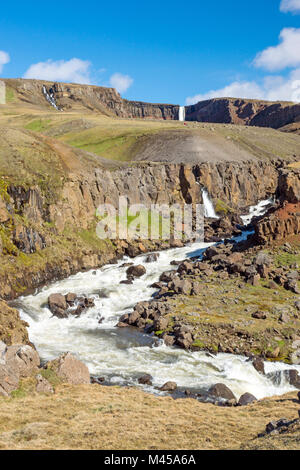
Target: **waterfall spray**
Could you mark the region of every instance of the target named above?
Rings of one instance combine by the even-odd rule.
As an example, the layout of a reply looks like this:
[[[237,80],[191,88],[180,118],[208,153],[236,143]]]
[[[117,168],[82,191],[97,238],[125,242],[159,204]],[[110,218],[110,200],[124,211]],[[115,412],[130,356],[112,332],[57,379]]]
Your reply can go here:
[[[207,191],[204,188],[202,191],[202,195],[204,207],[204,216],[210,218],[214,218],[218,219],[219,218],[215,212],[213,204],[209,196]]]

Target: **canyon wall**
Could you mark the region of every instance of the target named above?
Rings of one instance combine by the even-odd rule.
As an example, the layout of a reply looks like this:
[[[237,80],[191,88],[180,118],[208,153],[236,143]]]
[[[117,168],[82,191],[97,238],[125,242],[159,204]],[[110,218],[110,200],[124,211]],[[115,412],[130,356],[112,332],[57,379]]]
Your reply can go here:
[[[300,169],[284,169],[280,171],[279,176],[277,192],[277,196],[280,202],[280,206],[277,210],[273,210],[269,213],[261,220],[257,224],[255,228],[255,237],[257,242],[261,244],[267,244],[286,241],[290,239],[295,239],[299,241],[300,237]]]
[[[225,123],[263,127],[271,127],[277,129],[300,120],[300,104],[296,104],[284,102],[271,102],[256,100],[239,99],[229,98],[216,98],[203,101],[191,106],[186,106],[186,120],[191,121]]]
[[[129,101],[121,98],[120,94],[113,88],[85,85],[62,83],[55,83],[46,81],[18,79],[7,79],[5,81],[7,86],[13,89],[21,101],[45,107],[52,106],[47,100],[43,91],[44,85],[48,94],[53,96],[57,107],[61,110],[84,110],[97,111],[103,114],[125,118],[161,119],[166,120],[178,120],[179,112],[179,106],[168,104],[155,104],[136,101]]]
[[[52,93],[59,110],[69,110],[84,109],[100,112],[104,114],[126,118],[179,120],[179,105],[165,104],[155,104],[137,101],[130,101],[122,98],[115,89],[97,86],[50,82],[30,79],[5,79],[6,85],[14,90],[20,100],[26,102],[45,107],[51,106],[45,97],[43,90],[44,85],[48,93]],[[253,100],[229,98],[217,98],[199,102],[195,105],[185,106],[186,116],[186,121],[225,123],[264,127],[271,127],[277,129],[300,122],[300,104],[284,102],[271,102],[259,100]]]

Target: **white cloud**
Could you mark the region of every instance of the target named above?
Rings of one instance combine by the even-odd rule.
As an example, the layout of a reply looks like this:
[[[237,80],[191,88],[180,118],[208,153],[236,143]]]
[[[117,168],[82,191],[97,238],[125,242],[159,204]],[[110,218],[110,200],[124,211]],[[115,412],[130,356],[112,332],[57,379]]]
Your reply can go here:
[[[41,62],[31,65],[24,75],[24,78],[30,78],[54,81],[70,82],[84,84],[90,84],[90,69],[91,63],[77,58],[73,58],[68,61],[63,60],[53,61],[50,59],[44,62]]]
[[[270,71],[282,70],[287,67],[298,67],[300,64],[300,28],[286,28],[281,31],[280,36],[281,43],[278,46],[270,47],[259,53],[257,55],[254,61],[255,66],[264,68]]]
[[[258,99],[274,101],[287,101],[300,102],[300,68],[299,68],[292,71],[287,77],[279,76],[266,76],[260,84],[254,81],[234,82],[223,88],[216,90],[212,90],[204,94],[200,94],[186,98],[186,104],[189,105],[212,98],[223,97],[245,98],[252,99]]]
[[[128,75],[124,75],[120,73],[114,73],[110,78],[110,85],[114,88],[120,93],[122,93],[126,92],[128,88],[132,85],[134,80]]]
[[[2,72],[4,65],[10,62],[10,57],[8,53],[0,50],[0,73]]]
[[[280,6],[280,10],[283,12],[287,12],[300,13],[300,0],[282,0]]]

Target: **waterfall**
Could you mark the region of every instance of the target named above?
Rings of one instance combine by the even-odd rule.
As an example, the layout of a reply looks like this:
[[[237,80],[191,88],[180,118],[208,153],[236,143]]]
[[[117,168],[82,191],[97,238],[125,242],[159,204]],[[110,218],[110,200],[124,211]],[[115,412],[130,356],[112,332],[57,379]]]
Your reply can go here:
[[[219,218],[215,212],[213,204],[209,196],[207,191],[204,189],[203,188],[202,193],[204,208],[204,215],[205,217],[218,219]]]
[[[184,106],[180,106],[179,109],[179,121],[185,121],[185,108]]]
[[[50,88],[49,93],[45,87],[44,84],[42,90],[44,95],[46,99],[49,103],[52,106],[57,110],[59,111],[59,108],[57,107],[53,91]]]

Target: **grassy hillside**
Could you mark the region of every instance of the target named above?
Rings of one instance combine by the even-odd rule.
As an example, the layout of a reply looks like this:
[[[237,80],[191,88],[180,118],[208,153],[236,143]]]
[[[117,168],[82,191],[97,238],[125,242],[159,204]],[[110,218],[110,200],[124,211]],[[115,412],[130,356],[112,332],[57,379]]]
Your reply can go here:
[[[170,397],[156,397],[139,390],[95,385],[74,386],[62,385],[58,386],[54,395],[50,396],[37,394],[29,380],[15,393],[13,398],[0,398],[0,449],[117,449],[126,450],[145,449],[149,450],[162,449],[208,449],[238,449],[242,446],[253,446],[254,448],[297,449],[299,441],[299,431],[284,443],[281,436],[273,436],[266,439],[257,439],[257,435],[264,431],[268,422],[285,417],[289,419],[297,419],[299,406],[295,393],[263,400],[246,407],[225,408],[201,403],[191,399],[183,399],[175,400]]]

